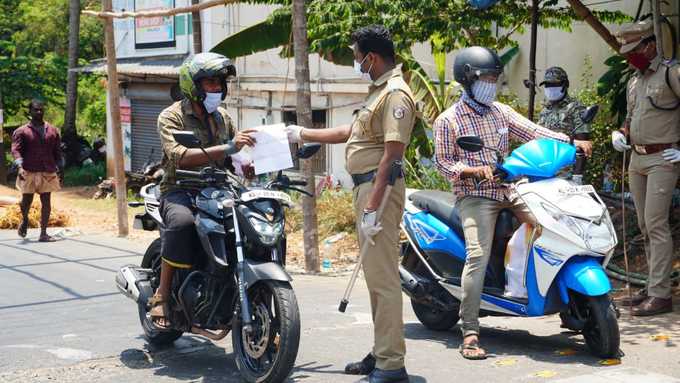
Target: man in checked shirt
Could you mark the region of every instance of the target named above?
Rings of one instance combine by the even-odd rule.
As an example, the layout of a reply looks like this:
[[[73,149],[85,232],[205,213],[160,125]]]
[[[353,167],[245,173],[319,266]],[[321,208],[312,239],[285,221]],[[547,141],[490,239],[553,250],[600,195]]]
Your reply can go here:
[[[471,47],[459,51],[454,64],[454,78],[465,88],[460,100],[438,117],[434,124],[436,152],[435,163],[438,170],[451,181],[457,199],[456,206],[462,222],[466,246],[467,257],[462,276],[462,299],[460,313],[462,321],[463,343],[460,348],[461,355],[467,359],[486,359],[486,351],[479,346],[479,309],[485,273],[492,246],[496,218],[501,209],[510,208],[520,221],[531,223],[535,221],[526,207],[511,190],[493,181],[493,173],[496,162],[496,155],[493,151],[485,150],[473,153],[464,151],[456,145],[456,138],[466,135],[474,135],[482,138],[486,146],[496,148],[507,155],[510,139],[524,143],[542,137],[569,142],[569,137],[534,124],[507,105],[495,101],[497,80],[502,71],[502,64],[496,53],[484,47]],[[590,156],[592,148],[590,142],[577,140],[573,143]],[[490,181],[478,185],[475,181],[484,180]]]

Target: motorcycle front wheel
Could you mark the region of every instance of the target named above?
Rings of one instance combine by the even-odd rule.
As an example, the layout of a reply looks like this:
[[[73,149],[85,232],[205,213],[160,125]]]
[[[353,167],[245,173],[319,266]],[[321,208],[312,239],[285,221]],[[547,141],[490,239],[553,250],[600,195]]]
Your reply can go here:
[[[608,295],[606,294],[601,296],[589,297],[583,297],[580,303],[580,309],[582,316],[586,321],[584,328],[582,332],[588,347],[593,354],[602,358],[615,358],[619,356],[620,339],[620,335],[616,313]]]
[[[268,383],[277,383],[285,381],[293,369],[298,351],[300,335],[300,317],[296,298],[290,283],[268,280],[258,282],[249,289],[248,293],[252,323],[252,329],[248,334],[245,330],[238,310],[232,324],[232,342],[237,366],[242,376],[247,382]]]

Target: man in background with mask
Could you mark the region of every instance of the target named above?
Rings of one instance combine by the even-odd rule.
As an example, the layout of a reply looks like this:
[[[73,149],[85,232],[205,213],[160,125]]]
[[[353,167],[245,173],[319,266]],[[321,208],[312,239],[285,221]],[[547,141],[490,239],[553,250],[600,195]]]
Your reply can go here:
[[[671,285],[670,277],[673,259],[673,242],[669,221],[669,214],[673,193],[680,171],[680,151],[677,146],[680,141],[680,65],[674,61],[666,61],[658,54],[652,21],[644,21],[623,26],[616,35],[621,45],[620,52],[637,71],[629,81],[627,93],[627,115],[622,129],[612,132],[612,145],[618,151],[632,150],[629,168],[629,185],[636,209],[638,224],[643,235],[648,267],[647,288],[637,293],[630,299],[622,299],[619,304],[632,307],[632,315],[643,316],[672,312]]]
[[[363,268],[369,292],[374,328],[374,348],[362,361],[346,365],[345,373],[357,375],[370,374],[366,380],[371,383],[409,382],[408,375],[404,366],[405,348],[403,321],[401,284],[399,273],[399,226],[405,203],[405,186],[403,177],[399,177],[389,195],[382,216],[378,218],[376,212],[384,196],[392,163],[403,158],[406,147],[409,143],[416,116],[416,108],[412,92],[402,77],[401,66],[396,64],[394,45],[389,31],[382,26],[373,26],[358,29],[352,35],[356,71],[364,78],[372,81],[364,106],[356,115],[352,124],[329,129],[312,129],[295,126],[288,126],[289,141],[293,142],[346,143],[346,167],[354,182],[353,197],[361,250],[367,252],[363,256]]]
[[[576,99],[568,95],[569,83],[568,75],[563,68],[555,66],[547,69],[545,73],[544,81],[539,84],[544,87],[544,92],[546,101],[544,107],[539,116],[538,124],[554,131],[569,135],[573,134],[574,138],[579,140],[590,141],[590,125],[582,121],[581,114],[586,108]],[[579,184],[582,182],[582,174],[572,175],[572,179]]]
[[[163,152],[162,167],[165,173],[161,182],[160,212],[164,223],[164,229],[161,234],[161,255],[162,259],[160,284],[155,294],[149,301],[151,307],[150,314],[156,326],[160,329],[169,329],[172,325],[167,319],[168,301],[175,268],[188,269],[192,267],[192,256],[200,246],[194,223],[194,214],[192,210],[192,191],[176,185],[176,169],[190,170],[214,163],[231,167],[230,155],[236,154],[244,145],[253,146],[256,142],[248,135],[253,131],[247,130],[236,133],[230,117],[221,105],[227,93],[227,79],[236,76],[236,69],[229,59],[221,55],[212,53],[201,53],[187,59],[180,69],[180,88],[185,98],[166,108],[158,117],[158,128]],[[208,153],[209,158],[198,148],[188,148],[181,145],[173,138],[173,131],[192,131]]]
[[[456,143],[457,138],[466,135],[474,135],[482,138],[486,146],[496,148],[505,155],[509,153],[510,140],[525,142],[542,137],[569,142],[569,137],[565,134],[552,131],[535,124],[506,105],[495,101],[497,81],[503,70],[501,61],[495,52],[483,47],[471,47],[459,51],[455,58],[454,69],[455,80],[463,86],[464,90],[459,101],[439,116],[434,122],[435,142],[435,162],[437,169],[453,184],[453,191],[457,197],[456,207],[460,216],[465,238],[467,257],[462,276],[462,296],[460,312],[463,336],[460,352],[465,359],[486,359],[486,351],[479,346],[479,310],[485,273],[492,246],[495,225],[498,214],[504,208],[512,209],[519,221],[531,223],[535,221],[527,208],[517,197],[513,191],[494,182],[493,173],[497,159],[494,151],[484,150],[475,153],[463,151]],[[579,147],[589,156],[592,148],[590,142],[575,140],[574,144]],[[479,183],[475,181],[485,180],[489,182]]]

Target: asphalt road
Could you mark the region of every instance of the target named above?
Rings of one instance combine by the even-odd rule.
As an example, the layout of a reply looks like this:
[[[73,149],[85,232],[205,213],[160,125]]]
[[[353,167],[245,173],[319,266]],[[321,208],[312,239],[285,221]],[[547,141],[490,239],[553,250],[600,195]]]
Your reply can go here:
[[[117,292],[113,281],[114,273],[124,264],[140,262],[146,244],[101,235],[73,237],[59,242],[46,244],[36,242],[37,232],[30,231],[28,241],[18,240],[14,231],[0,231],[0,382],[128,382],[133,381],[240,382],[233,358],[230,336],[215,344],[200,337],[189,335],[183,337],[172,347],[160,350],[150,349],[141,336],[135,305]],[[619,365],[608,366],[589,354],[580,336],[560,331],[557,317],[531,319],[513,318],[482,318],[482,343],[492,355],[486,361],[463,361],[457,350],[461,340],[458,328],[442,333],[429,331],[420,325],[406,301],[404,312],[407,347],[407,366],[413,382],[595,382],[633,382],[637,383],[680,382],[680,312],[649,319],[632,319],[624,315],[620,320],[623,356]],[[362,358],[370,349],[372,342],[372,324],[365,285],[361,280],[346,314],[337,313],[337,304],[343,292],[347,278],[296,275],[293,283],[298,299],[302,317],[302,339],[295,369],[290,380],[296,382],[354,382],[358,378],[342,375],[345,362]]]

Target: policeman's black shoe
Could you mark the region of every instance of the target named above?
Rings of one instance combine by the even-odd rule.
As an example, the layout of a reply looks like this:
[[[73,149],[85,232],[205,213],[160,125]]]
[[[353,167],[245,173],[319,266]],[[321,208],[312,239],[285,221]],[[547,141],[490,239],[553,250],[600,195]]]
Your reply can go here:
[[[359,362],[355,362],[347,364],[345,368],[345,374],[352,375],[368,375],[375,369],[376,359],[370,352],[364,359]]]
[[[371,383],[408,383],[410,382],[408,374],[405,368],[402,368],[398,370],[383,370],[376,368],[370,374],[368,377],[365,377],[358,382],[362,383],[366,382]]]

